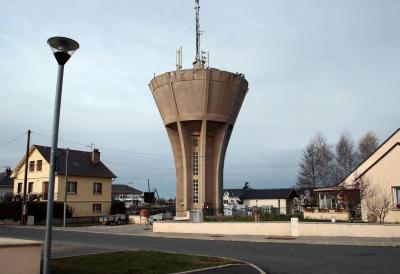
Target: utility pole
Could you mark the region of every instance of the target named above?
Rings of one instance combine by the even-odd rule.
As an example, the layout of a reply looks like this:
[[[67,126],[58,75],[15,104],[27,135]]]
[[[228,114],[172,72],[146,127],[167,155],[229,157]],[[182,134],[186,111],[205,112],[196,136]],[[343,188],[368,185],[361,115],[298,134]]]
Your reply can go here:
[[[66,151],[65,175],[65,183],[64,200],[63,223],[63,227],[66,227],[66,219],[67,205],[67,201],[68,183],[68,164],[69,148],[67,148]]]
[[[26,148],[25,165],[24,178],[23,191],[23,197],[21,211],[21,216],[20,225],[25,225],[25,216],[27,212],[26,204],[26,200],[27,182],[27,176],[29,160],[29,155],[30,139],[31,131],[32,130],[28,129],[27,134],[27,143]]]
[[[150,187],[149,177],[147,181],[148,185],[148,192],[150,193],[151,192]]]

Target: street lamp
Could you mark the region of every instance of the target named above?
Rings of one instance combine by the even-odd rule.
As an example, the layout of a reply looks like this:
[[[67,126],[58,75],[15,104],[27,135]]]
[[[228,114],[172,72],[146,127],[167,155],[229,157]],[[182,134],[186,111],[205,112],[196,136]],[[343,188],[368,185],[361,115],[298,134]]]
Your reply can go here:
[[[61,37],[52,37],[47,41],[59,65],[58,70],[55,103],[53,120],[52,141],[51,147],[50,166],[48,188],[47,210],[45,238],[44,255],[43,274],[49,274],[50,272],[51,249],[52,231],[53,211],[54,189],[56,159],[58,140],[59,124],[62,88],[64,68],[65,64],[76,50],[79,48],[79,44],[75,41],[69,38]]]

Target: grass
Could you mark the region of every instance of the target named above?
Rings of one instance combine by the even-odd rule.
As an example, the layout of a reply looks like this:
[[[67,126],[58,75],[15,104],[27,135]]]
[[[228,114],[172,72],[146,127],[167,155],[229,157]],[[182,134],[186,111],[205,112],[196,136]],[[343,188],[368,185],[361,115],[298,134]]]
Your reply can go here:
[[[220,258],[180,254],[149,251],[120,251],[116,252],[106,253],[52,259],[51,266],[52,273],[57,274],[67,274],[71,273],[78,274],[132,274],[136,273],[145,274],[154,274],[171,273],[227,264],[236,264],[239,262]]]

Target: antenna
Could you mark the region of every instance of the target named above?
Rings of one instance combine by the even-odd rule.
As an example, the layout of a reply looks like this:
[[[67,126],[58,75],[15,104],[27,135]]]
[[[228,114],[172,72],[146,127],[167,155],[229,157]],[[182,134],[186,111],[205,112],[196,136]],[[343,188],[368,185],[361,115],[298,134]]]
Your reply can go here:
[[[195,62],[193,63],[196,68],[203,68],[204,63],[202,59],[200,47],[200,36],[201,34],[199,20],[200,20],[199,16],[200,9],[199,0],[195,0],[196,19],[196,51]]]
[[[182,69],[182,45],[176,52],[176,69],[178,70]]]

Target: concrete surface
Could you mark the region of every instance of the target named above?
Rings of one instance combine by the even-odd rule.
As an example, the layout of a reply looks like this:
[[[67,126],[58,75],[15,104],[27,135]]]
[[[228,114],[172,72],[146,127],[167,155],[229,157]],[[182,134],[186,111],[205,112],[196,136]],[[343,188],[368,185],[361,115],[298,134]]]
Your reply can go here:
[[[221,239],[215,240],[199,240],[159,237],[155,236],[149,237],[143,237],[143,235],[151,235],[151,232],[141,232],[136,235],[130,234],[123,234],[117,235],[109,233],[108,228],[100,227],[92,227],[90,232],[64,230],[58,229],[53,232],[54,245],[53,256],[59,256],[62,251],[64,255],[75,255],[83,250],[90,254],[92,250],[130,250],[135,249],[160,251],[223,257],[241,260],[255,264],[267,273],[341,273],[339,274],[397,273],[400,268],[400,260],[398,260],[400,249],[396,248],[370,246],[312,245],[299,243],[295,244],[269,242],[227,241]],[[15,237],[27,239],[44,239],[44,228],[29,228],[7,227],[0,226],[0,236]],[[135,226],[109,227],[111,231],[126,229],[133,230]],[[58,247],[66,247],[61,251]],[[84,231],[89,228],[79,228]],[[285,240],[289,242],[295,240]],[[96,229],[101,231],[94,232]],[[270,239],[267,241],[275,241]]]

